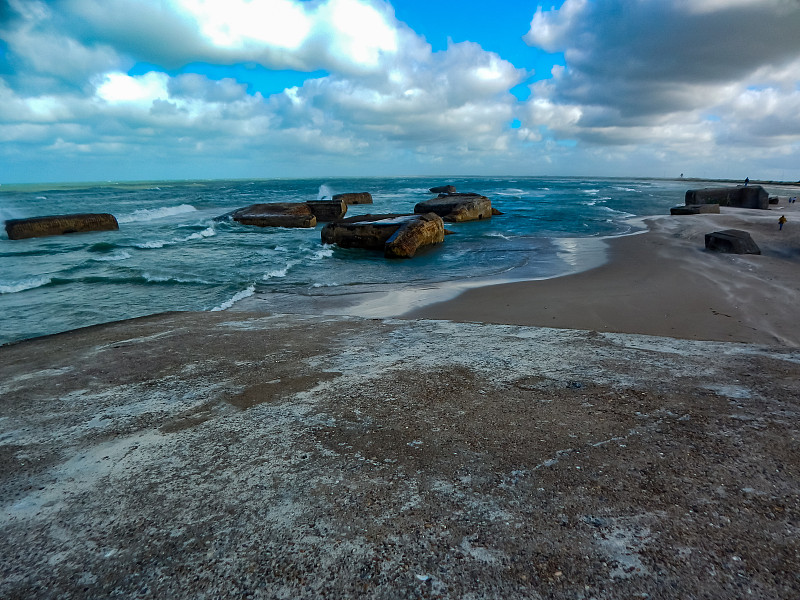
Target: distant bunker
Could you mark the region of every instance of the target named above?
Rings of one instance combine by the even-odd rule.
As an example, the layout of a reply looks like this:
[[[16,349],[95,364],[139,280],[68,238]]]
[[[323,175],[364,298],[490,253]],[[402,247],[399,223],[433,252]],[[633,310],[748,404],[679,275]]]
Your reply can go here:
[[[344,248],[359,248],[375,250],[382,250],[386,258],[412,258],[419,248],[443,242],[445,234],[443,219],[432,213],[418,215],[389,214],[356,216],[329,223],[321,231],[322,242],[326,244],[335,244]]]
[[[40,237],[97,231],[119,230],[119,226],[115,217],[107,213],[89,213],[87,214],[76,214],[47,216],[19,219],[13,219],[5,221],[5,228],[10,240],[16,240],[36,237]]]
[[[417,204],[414,209],[415,214],[434,213],[440,216],[444,221],[453,222],[459,222],[486,219],[493,215],[491,201],[487,197],[474,193],[457,193],[453,194],[441,194],[437,197]]]
[[[741,186],[734,188],[706,188],[687,191],[685,197],[685,205],[716,204],[721,206],[754,209],[769,209],[769,194],[763,187],[756,185],[754,186]]]
[[[372,204],[373,200],[371,194],[368,192],[353,192],[349,193],[342,193],[333,195],[332,199],[335,201],[343,201],[346,205],[368,204]]]
[[[729,229],[711,233],[705,235],[705,246],[707,250],[725,253],[740,254],[761,254],[760,248],[752,239],[749,233],[743,230]]]
[[[229,215],[233,220],[245,225],[252,225],[262,227],[311,228],[316,226],[317,219],[307,203],[265,203],[263,204],[255,204],[234,211]]]

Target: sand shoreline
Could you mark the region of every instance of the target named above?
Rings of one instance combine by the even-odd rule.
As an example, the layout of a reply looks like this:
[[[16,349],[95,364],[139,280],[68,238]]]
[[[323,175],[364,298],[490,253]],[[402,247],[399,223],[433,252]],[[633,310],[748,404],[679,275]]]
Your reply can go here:
[[[645,233],[608,239],[608,260],[600,266],[575,274],[544,280],[510,283],[469,289],[449,301],[425,306],[403,314],[402,318],[431,319],[525,325],[652,335],[690,339],[788,345],[794,347],[800,345],[800,328],[793,299],[800,296],[800,215],[795,205],[784,204],[767,211],[724,208],[719,215],[659,216],[645,219],[650,229]],[[749,232],[761,249],[762,255],[732,255],[707,252],[704,248],[704,234],[724,229],[741,229]],[[779,231],[777,221],[781,214],[789,215],[787,224]]]

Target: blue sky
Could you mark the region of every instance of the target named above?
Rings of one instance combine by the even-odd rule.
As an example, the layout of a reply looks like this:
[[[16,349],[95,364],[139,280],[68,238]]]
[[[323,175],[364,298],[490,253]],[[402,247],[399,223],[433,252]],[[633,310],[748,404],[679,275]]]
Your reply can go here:
[[[800,3],[791,0],[573,0],[543,4],[510,0],[445,2],[357,0],[0,0],[0,183],[158,179],[432,175],[532,175],[685,176],[800,180]]]

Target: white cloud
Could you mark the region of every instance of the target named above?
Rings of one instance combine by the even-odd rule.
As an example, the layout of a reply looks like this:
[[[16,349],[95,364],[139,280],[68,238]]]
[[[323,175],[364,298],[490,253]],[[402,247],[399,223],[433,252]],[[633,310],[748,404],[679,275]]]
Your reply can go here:
[[[543,126],[557,138],[646,154],[651,147],[654,156],[677,161],[692,156],[727,156],[729,160],[745,160],[756,146],[771,155],[784,155],[800,145],[797,129],[800,59],[800,4],[787,0],[677,0],[670,2],[607,0],[567,0],[559,10],[536,10],[525,42],[552,52],[564,52],[567,67],[555,69],[553,79],[534,83],[524,126]]]
[[[141,76],[131,76],[118,72],[112,72],[104,75],[102,82],[97,86],[97,96],[104,101],[111,103],[139,103],[149,108],[155,100],[162,100],[168,98],[168,93],[167,89],[168,77],[165,73],[149,72]]]

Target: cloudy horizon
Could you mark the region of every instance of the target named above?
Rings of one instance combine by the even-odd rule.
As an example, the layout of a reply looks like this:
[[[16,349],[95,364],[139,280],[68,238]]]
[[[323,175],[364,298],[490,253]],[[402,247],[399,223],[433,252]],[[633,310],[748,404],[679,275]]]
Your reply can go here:
[[[800,177],[800,6],[799,0],[565,0],[554,5],[502,0],[490,4],[467,0],[456,9],[407,0],[0,0],[0,183],[75,181],[298,177],[482,175],[688,177],[798,181]]]

